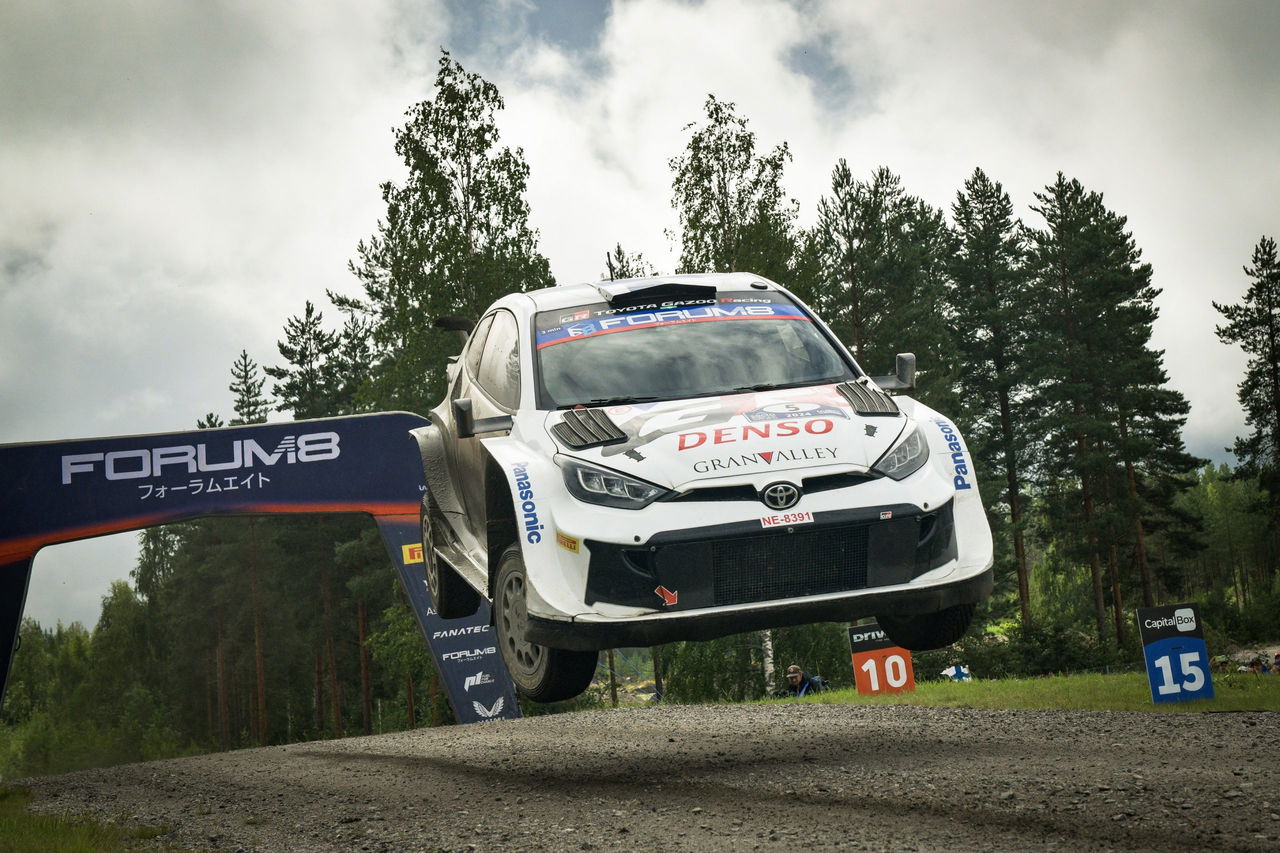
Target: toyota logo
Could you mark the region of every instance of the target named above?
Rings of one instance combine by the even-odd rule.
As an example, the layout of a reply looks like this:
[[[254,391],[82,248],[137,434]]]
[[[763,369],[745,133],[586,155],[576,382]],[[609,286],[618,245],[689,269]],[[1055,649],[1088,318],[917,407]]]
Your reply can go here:
[[[796,486],[786,482],[780,482],[766,486],[760,494],[762,502],[771,508],[777,510],[785,510],[795,505],[801,497],[800,489]]]

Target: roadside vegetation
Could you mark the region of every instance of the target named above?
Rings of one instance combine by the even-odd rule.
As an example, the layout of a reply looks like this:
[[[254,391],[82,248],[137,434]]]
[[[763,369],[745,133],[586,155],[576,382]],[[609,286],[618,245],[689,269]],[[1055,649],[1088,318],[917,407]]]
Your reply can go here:
[[[1158,272],[1145,262],[1123,215],[1075,178],[1058,172],[1019,213],[999,180],[976,167],[945,210],[913,195],[888,166],[837,160],[829,190],[806,215],[785,190],[788,144],[761,145],[735,105],[708,95],[699,121],[671,129],[672,239],[679,248],[678,272],[755,271],[787,285],[816,309],[871,374],[890,372],[897,351],[920,357],[918,400],[955,416],[968,440],[996,541],[996,589],[966,637],[949,650],[916,656],[919,674],[967,663],[981,683],[953,687],[922,684],[918,696],[979,696],[1001,684],[1026,697],[1064,682],[1038,676],[1140,667],[1134,612],[1139,605],[1199,602],[1213,656],[1272,639],[1280,622],[1280,261],[1272,238],[1259,239],[1244,270],[1220,270],[1222,281],[1249,281],[1239,304],[1204,304],[1223,318],[1218,337],[1250,356],[1239,394],[1249,432],[1235,443],[1235,464],[1212,465],[1187,453],[1182,436],[1188,401],[1170,385],[1151,335],[1158,313]],[[113,585],[94,626],[25,623],[0,721],[0,780],[191,753],[447,724],[453,720],[437,674],[372,525],[347,517],[204,520],[144,531],[130,581]],[[498,294],[554,284],[525,200],[530,170],[521,150],[499,144],[501,95],[444,53],[432,97],[411,107],[394,140],[404,174],[380,187],[387,213],[353,249],[351,294],[319,294],[285,322],[276,353],[231,358],[232,412],[190,413],[200,427],[396,410],[425,412],[442,397],[445,366],[459,342],[428,323],[439,315],[477,316]],[[844,688],[853,684],[845,625],[814,625],[641,650],[619,650],[620,705],[644,701],[626,687],[643,683],[670,702],[751,701],[771,693],[787,664],[796,663]],[[619,242],[604,253],[602,277],[621,278],[658,272]],[[607,679],[579,699],[525,712],[554,712],[612,705]]]
[[[25,810],[31,796],[24,789],[0,786],[0,850],[4,853],[109,853],[138,849],[141,843],[155,838],[169,831],[162,827],[125,827],[30,813]]]

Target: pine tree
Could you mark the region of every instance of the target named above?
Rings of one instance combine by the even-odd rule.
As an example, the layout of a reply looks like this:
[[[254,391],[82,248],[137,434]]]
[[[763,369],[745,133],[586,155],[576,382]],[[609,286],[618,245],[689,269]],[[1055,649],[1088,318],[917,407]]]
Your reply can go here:
[[[975,169],[952,207],[958,246],[950,261],[950,297],[953,337],[959,358],[958,377],[970,449],[989,478],[1003,472],[1004,489],[986,488],[982,490],[990,515],[1002,495],[1008,514],[1008,531],[1012,539],[1021,619],[1025,629],[1032,624],[1025,538],[1025,472],[1029,443],[1026,399],[1029,376],[1026,347],[1034,329],[1025,321],[1031,312],[1021,223],[1014,219],[1010,199],[1000,183],[991,181],[981,169]]]
[[[379,407],[425,412],[443,396],[446,359],[457,352],[457,339],[432,329],[432,320],[443,315],[479,316],[494,300],[507,293],[553,285],[548,262],[537,250],[538,234],[529,226],[529,207],[525,197],[529,170],[521,149],[499,148],[496,117],[504,102],[493,84],[465,70],[444,51],[440,59],[434,97],[410,107],[406,124],[396,132],[396,149],[409,171],[404,184],[384,183],[381,190],[387,213],[376,234],[358,244],[350,269],[364,289],[362,300],[329,294],[341,310],[369,321],[375,358],[367,397]]]
[[[945,321],[944,298],[947,259],[952,251],[951,238],[940,211],[907,194],[899,177],[882,167],[866,182],[855,180],[846,161],[841,159],[833,171],[831,195],[819,201],[817,222],[805,240],[817,280],[809,297],[816,310],[851,349],[865,370],[882,373],[894,363],[895,352],[914,351],[922,366],[917,395],[934,408],[952,409],[953,347]]]
[[[1239,385],[1238,398],[1245,412],[1247,426],[1251,428],[1250,436],[1236,439],[1234,451],[1245,473],[1262,475],[1263,483],[1276,503],[1280,505],[1280,263],[1277,259],[1277,245],[1274,239],[1265,236],[1260,239],[1253,252],[1252,267],[1245,267],[1244,272],[1252,281],[1241,302],[1234,304],[1212,303],[1228,322],[1216,329],[1219,338],[1226,344],[1238,344],[1250,357],[1245,375]]]
[[[295,419],[317,418],[334,415],[339,382],[334,375],[333,359],[340,346],[340,335],[323,329],[323,316],[308,299],[302,317],[295,316],[286,321],[285,340],[277,343],[278,351],[285,359],[288,365],[265,367],[265,374],[277,380],[271,390],[279,401],[277,408],[281,411],[291,411]]]
[[[1123,591],[1126,567],[1135,566],[1141,577],[1144,601],[1153,599],[1143,520],[1156,511],[1143,481],[1184,477],[1197,462],[1185,453],[1179,433],[1189,407],[1180,393],[1167,388],[1161,353],[1149,347],[1152,325],[1157,316],[1151,266],[1143,262],[1124,218],[1105,208],[1102,196],[1059,174],[1056,181],[1035,197],[1047,227],[1028,232],[1036,311],[1028,353],[1037,370],[1033,377],[1040,414],[1033,428],[1044,437],[1039,463],[1046,487],[1047,522],[1060,543],[1083,542],[1083,548],[1064,547],[1064,552],[1088,561],[1097,631],[1101,640],[1108,635],[1106,589],[1111,589],[1111,609],[1118,640],[1125,630]]]
[[[258,366],[243,349],[231,367],[233,382],[228,388],[235,396],[234,410],[237,416],[230,421],[231,426],[261,423],[266,423],[270,405],[262,392],[265,379],[258,374]]]
[[[785,141],[763,156],[756,155],[756,135],[747,129],[747,119],[736,114],[734,105],[709,95],[705,103],[706,124],[700,127],[692,122],[683,129],[693,131],[682,154],[668,161],[674,174],[672,207],[677,211],[680,227],[675,237],[682,245],[677,273],[726,272],[741,271],[757,273],[785,284],[790,277],[796,248],[795,221],[799,204],[786,196],[782,186],[783,171],[791,156]]]
[[[640,252],[628,254],[619,243],[612,252],[606,252],[606,270],[600,279],[608,281],[656,276],[658,271],[644,257]]]

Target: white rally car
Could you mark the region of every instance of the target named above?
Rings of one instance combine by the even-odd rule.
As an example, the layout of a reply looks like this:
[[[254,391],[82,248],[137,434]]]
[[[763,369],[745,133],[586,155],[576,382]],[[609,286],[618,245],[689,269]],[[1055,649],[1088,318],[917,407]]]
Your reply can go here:
[[[449,391],[427,426],[415,431],[428,481],[422,512],[426,578],[439,614],[450,619],[474,613],[481,595],[490,601],[501,653],[521,694],[541,702],[570,697],[586,689],[600,649],[706,639],[749,630],[875,615],[892,640],[911,649],[935,648],[957,640],[992,587],[992,541],[966,445],[953,422],[907,396],[889,396],[883,389],[909,390],[914,382],[914,356],[899,356],[896,377],[868,378],[828,328],[784,288],[759,276],[737,273],[670,277],[556,287],[502,297],[477,324],[443,317],[435,324],[469,335],[465,348],[449,369]]]

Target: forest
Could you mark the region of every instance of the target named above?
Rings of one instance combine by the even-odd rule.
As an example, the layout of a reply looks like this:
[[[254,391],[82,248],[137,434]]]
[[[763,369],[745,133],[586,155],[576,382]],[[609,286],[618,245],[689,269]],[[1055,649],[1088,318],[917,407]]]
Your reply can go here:
[[[976,167],[944,211],[916,198],[887,165],[860,174],[843,158],[832,166],[830,188],[806,217],[784,188],[789,146],[759,141],[735,105],[710,95],[701,114],[681,129],[669,163],[678,267],[662,272],[620,242],[602,249],[602,279],[672,272],[752,271],[786,285],[827,321],[869,374],[890,373],[896,352],[915,352],[919,362],[917,398],[953,417],[967,435],[996,542],[996,592],[956,648],[917,656],[917,678],[963,661],[978,675],[1036,675],[1129,666],[1140,660],[1134,608],[1185,601],[1200,603],[1212,654],[1236,644],[1275,640],[1280,609],[1280,264],[1274,239],[1262,236],[1241,270],[1222,269],[1222,280],[1249,282],[1241,302],[1203,306],[1217,317],[1220,341],[1250,356],[1238,386],[1248,432],[1234,443],[1235,465],[1212,465],[1187,453],[1181,434],[1190,406],[1172,387],[1151,337],[1160,293],[1122,214],[1067,173],[1050,174],[1027,211],[1016,212],[1000,180]],[[225,749],[447,724],[452,718],[428,653],[371,520],[350,516],[202,520],[143,531],[136,567],[105,596],[96,626],[25,623],[0,718],[0,779]],[[504,103],[496,87],[443,53],[431,97],[410,107],[394,138],[405,178],[380,185],[385,212],[348,261],[355,294],[319,293],[284,324],[275,354],[228,358],[232,412],[190,413],[200,428],[393,410],[425,413],[443,397],[445,364],[458,350],[458,337],[430,327],[441,314],[475,317],[503,293],[555,285],[525,198],[530,169],[520,148],[501,145],[497,119]],[[609,703],[609,674],[649,683],[664,702],[746,700],[767,695],[769,667],[797,662],[843,686],[852,682],[845,625],[824,624],[601,655],[601,685],[571,702],[524,708],[526,714],[565,711]]]

